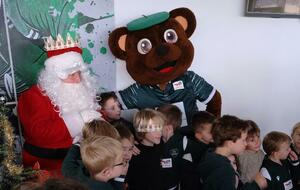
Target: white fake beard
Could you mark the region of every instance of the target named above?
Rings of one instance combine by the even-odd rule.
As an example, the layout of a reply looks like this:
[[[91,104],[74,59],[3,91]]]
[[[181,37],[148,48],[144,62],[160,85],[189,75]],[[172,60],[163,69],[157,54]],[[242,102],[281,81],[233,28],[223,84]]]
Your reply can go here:
[[[74,112],[79,112],[86,109],[90,109],[95,110],[98,106],[94,98],[89,92],[87,88],[81,83],[64,83],[62,81],[56,91],[55,104],[59,107],[61,115],[62,114],[64,114]]]

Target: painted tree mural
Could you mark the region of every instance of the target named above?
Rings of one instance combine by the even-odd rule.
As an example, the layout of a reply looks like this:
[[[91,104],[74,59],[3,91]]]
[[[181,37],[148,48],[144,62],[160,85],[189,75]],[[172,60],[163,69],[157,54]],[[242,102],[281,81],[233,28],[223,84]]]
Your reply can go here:
[[[5,94],[9,101],[14,101],[16,96],[14,92],[20,93],[36,82],[37,78],[37,74],[43,66],[46,54],[43,48],[43,38],[50,35],[54,37],[59,33],[65,36],[67,32],[80,37],[81,45],[83,49],[83,56],[86,63],[90,64],[99,82],[99,90],[115,90],[115,70],[114,59],[108,51],[107,39],[109,31],[114,28],[113,11],[113,0],[103,0],[103,1],[89,0],[0,0],[0,20],[1,24],[0,31],[0,94]],[[14,90],[14,83],[17,88]]]

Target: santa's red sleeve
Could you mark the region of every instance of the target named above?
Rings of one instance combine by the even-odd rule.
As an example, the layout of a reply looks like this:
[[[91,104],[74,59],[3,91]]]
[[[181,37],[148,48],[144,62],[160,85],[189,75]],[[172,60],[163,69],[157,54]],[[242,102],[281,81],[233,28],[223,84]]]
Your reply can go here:
[[[44,148],[68,148],[72,143],[72,139],[68,130],[63,120],[55,110],[49,98],[41,93],[40,89],[36,86],[32,86],[28,91],[23,92],[19,98],[18,107],[18,115],[22,125],[24,137],[26,142],[33,145]]]

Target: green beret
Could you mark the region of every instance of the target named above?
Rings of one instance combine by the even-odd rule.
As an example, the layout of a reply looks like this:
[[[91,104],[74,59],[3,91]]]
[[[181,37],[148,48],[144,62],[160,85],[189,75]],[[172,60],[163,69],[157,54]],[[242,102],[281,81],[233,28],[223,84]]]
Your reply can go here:
[[[127,24],[127,29],[130,31],[134,31],[143,29],[148,28],[152,26],[163,22],[169,18],[169,13],[167,12],[160,12],[158,13],[152,14],[148,16],[143,15],[143,17],[136,19]]]

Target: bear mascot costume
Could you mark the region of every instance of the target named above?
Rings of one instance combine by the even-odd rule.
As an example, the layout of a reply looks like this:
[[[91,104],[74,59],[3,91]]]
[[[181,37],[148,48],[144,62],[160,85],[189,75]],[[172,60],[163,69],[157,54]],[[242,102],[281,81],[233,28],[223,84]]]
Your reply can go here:
[[[205,110],[219,117],[221,113],[221,95],[215,88],[201,77],[192,71],[187,71],[193,61],[194,53],[194,48],[189,38],[195,30],[196,24],[195,16],[192,11],[186,8],[178,8],[168,12],[161,12],[139,18],[127,24],[127,27],[120,27],[111,32],[109,39],[109,46],[113,54],[118,58],[125,61],[127,70],[130,75],[136,82],[136,83],[117,93],[120,102],[124,109],[131,109],[136,108],[140,109],[147,108],[154,108],[164,104],[172,104],[182,102],[188,123],[190,123],[193,113],[199,109],[196,104],[197,100],[207,105]]]

